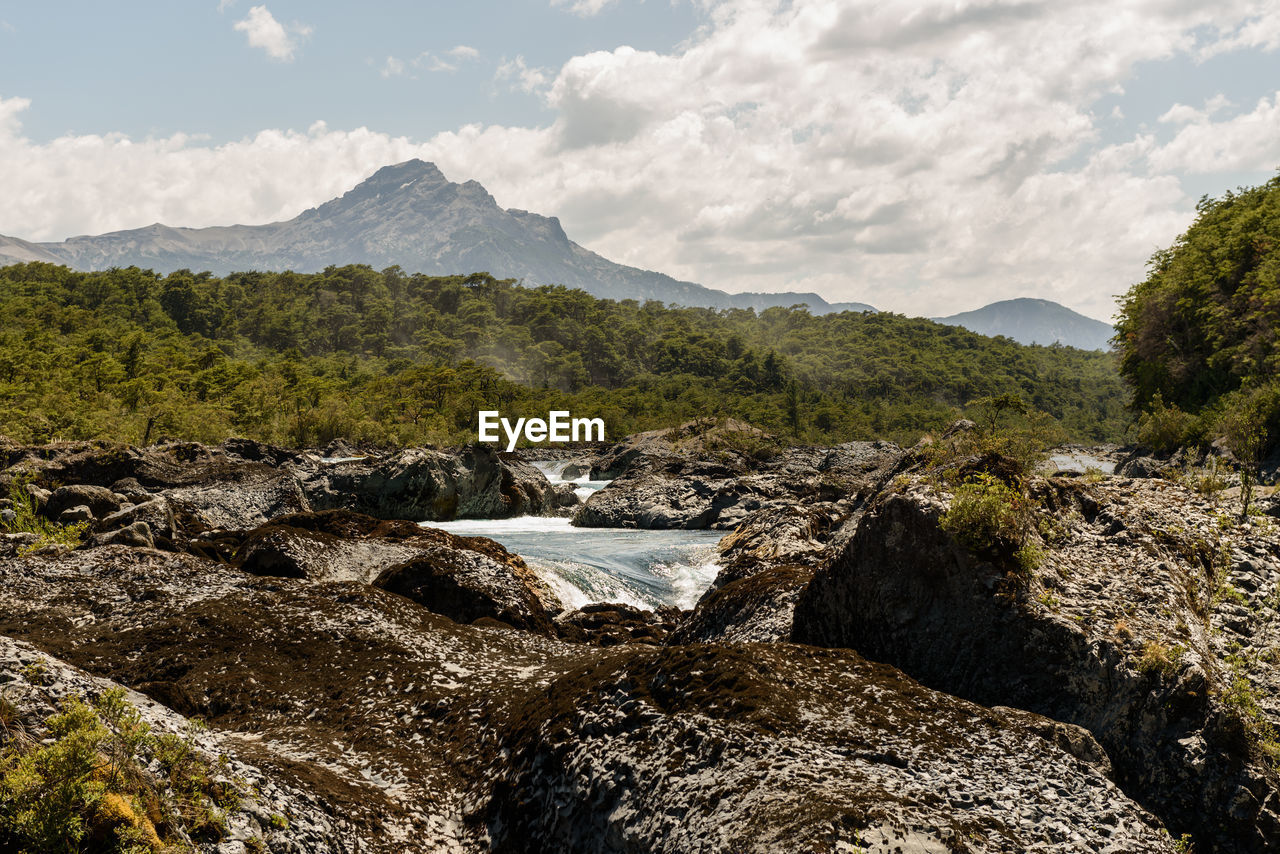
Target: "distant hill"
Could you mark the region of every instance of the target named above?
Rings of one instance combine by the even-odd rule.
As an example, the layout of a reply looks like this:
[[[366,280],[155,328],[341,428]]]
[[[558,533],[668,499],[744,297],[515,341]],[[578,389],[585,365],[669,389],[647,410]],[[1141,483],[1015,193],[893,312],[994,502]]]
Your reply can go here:
[[[1083,315],[1052,301],[1029,298],[1020,298],[996,302],[976,310],[933,319],[939,323],[962,327],[984,335],[1002,335],[1024,344],[1050,345],[1056,342],[1086,350],[1110,349],[1109,339],[1115,334],[1114,328],[1108,324]]]
[[[814,314],[875,310],[862,303],[830,303],[814,293],[727,293],[658,273],[615,263],[570,241],[557,218],[499,206],[479,182],[450,183],[435,165],[417,159],[383,168],[344,195],[283,222],[254,226],[237,225],[192,229],[156,224],[142,228],[39,244],[0,236],[0,263],[37,260],[64,264],[83,272],[135,265],[165,273],[184,268],[218,274],[249,270],[317,272],[331,265],[368,264],[377,269],[398,265],[407,272],[447,275],[484,271],[500,278],[515,278],[527,285],[562,284],[602,298],[652,300],[688,306],[755,308],[806,304]]]

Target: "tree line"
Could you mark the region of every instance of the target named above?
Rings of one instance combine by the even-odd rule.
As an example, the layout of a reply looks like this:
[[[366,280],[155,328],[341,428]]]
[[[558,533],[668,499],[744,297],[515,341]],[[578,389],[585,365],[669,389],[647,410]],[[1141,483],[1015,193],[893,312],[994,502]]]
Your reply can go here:
[[[669,426],[697,416],[736,417],[799,440],[821,442],[874,438],[911,442],[962,414],[971,400],[1013,393],[1050,416],[1066,437],[1088,442],[1118,438],[1125,428],[1124,390],[1112,355],[1057,346],[1030,346],[889,313],[844,313],[813,317],[803,306],[765,310],[690,308],[600,299],[563,287],[526,288],[488,275],[430,276],[358,265],[329,268],[320,273],[244,272],[222,277],[182,270],[166,275],[134,267],[87,273],[40,262],[0,268],[0,433],[21,442],[102,437],[134,442],[164,436],[213,442],[235,434],[293,446],[321,445],[337,437],[386,445],[451,444],[475,438],[477,411],[492,408],[520,418],[558,409],[604,419],[610,436]]]

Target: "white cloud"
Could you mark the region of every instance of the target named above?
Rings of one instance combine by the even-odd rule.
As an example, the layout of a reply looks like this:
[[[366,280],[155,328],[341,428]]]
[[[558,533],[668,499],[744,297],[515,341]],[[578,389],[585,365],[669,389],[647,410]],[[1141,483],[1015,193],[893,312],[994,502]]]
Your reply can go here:
[[[311,34],[311,28],[305,25],[293,24],[287,28],[278,21],[265,6],[255,6],[250,8],[247,18],[234,23],[234,29],[245,33],[250,46],[264,49],[271,58],[280,61],[292,61],[300,41]]]
[[[568,6],[571,12],[582,17],[590,17],[596,15],[607,6],[612,4],[616,0],[551,0],[551,6],[556,7]]]
[[[382,78],[389,78],[399,76],[404,76],[407,72],[407,67],[405,62],[393,56],[388,56],[385,61],[380,71]]]
[[[531,93],[538,92],[545,89],[550,81],[549,73],[546,69],[528,66],[526,60],[522,55],[518,55],[512,60],[504,60],[499,66],[495,74],[495,80],[508,81],[512,87],[520,91]]]
[[[1219,28],[1220,38],[1213,40],[1202,47],[1200,53],[1201,58],[1207,58],[1227,52],[1251,48],[1259,48],[1270,51],[1280,48],[1280,2],[1276,0],[1266,0],[1254,4],[1249,16],[1240,21],[1236,25]]]
[[[1184,126],[1168,144],[1149,155],[1152,169],[1169,172],[1202,173],[1251,171],[1273,171],[1280,167],[1280,91],[1269,98],[1261,98],[1252,111],[1214,122],[1210,120],[1211,110],[1195,112],[1195,119]]]
[[[1250,29],[1257,11],[1249,0],[1229,0],[1213,5],[1153,0],[1081,0],[1075,3],[890,0],[872,5],[839,0],[699,0],[708,23],[679,48],[663,53],[622,48],[574,57],[557,70],[530,67],[523,56],[502,62],[495,78],[542,97],[555,118],[544,127],[467,126],[418,142],[366,130],[270,130],[218,147],[182,136],[137,141],[118,136],[73,136],[38,144],[22,139],[17,120],[27,101],[0,99],[0,185],[6,188],[0,232],[42,240],[161,222],[193,225],[280,220],[339,194],[382,165],[416,156],[436,161],[452,180],[479,179],[502,204],[559,216],[571,237],[607,257],[728,290],[817,290],[829,299],[858,300],[905,313],[945,314],[1013,296],[1045,296],[1102,318],[1114,311],[1113,297],[1141,278],[1150,252],[1169,244],[1195,213],[1179,177],[1207,171],[1270,170],[1280,164],[1280,93],[1240,112],[1224,94],[1199,106],[1157,104],[1164,126],[1130,139],[1114,139],[1116,111],[1094,113],[1098,99],[1125,86],[1139,68],[1178,56],[1199,56],[1220,42],[1266,41]],[[468,52],[459,49],[398,61],[405,71],[464,61]]]
[[[234,6],[237,0],[219,0],[218,7],[218,13],[224,13],[228,9]]]
[[[430,51],[425,51],[407,62],[393,56],[387,57],[380,71],[382,78],[405,76],[416,79],[416,75],[411,73],[409,69],[451,73],[457,71],[461,63],[478,59],[480,54],[477,49],[464,45],[458,45],[446,51],[441,56]]]

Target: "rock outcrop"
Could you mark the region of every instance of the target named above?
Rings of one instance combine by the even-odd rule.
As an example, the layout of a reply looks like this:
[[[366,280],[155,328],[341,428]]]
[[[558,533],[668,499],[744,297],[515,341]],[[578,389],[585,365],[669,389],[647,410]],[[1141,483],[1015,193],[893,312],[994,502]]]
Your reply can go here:
[[[196,727],[193,722],[138,692],[127,691],[125,698],[140,714],[140,719],[154,735],[179,736],[207,766],[221,769],[223,783],[234,788],[239,804],[225,816],[226,835],[220,844],[205,844],[206,850],[236,851],[262,850],[292,854],[344,854],[357,848],[360,839],[341,816],[333,815],[332,806],[304,787],[286,781],[263,764],[254,764],[243,759],[248,740],[241,735]],[[87,702],[120,685],[71,666],[26,643],[0,636],[0,694],[9,705],[2,745],[12,733],[23,732],[32,738],[46,737],[42,724],[70,698]],[[277,756],[274,761],[290,761],[287,757]]]
[[[1098,768],[1065,749],[1049,724],[985,709],[923,688],[890,667],[868,664],[855,654],[785,645],[656,647],[570,644],[531,632],[454,622],[408,599],[353,582],[257,577],[199,557],[112,546],[53,556],[0,559],[0,634],[33,644],[45,654],[132,688],[182,714],[206,718],[228,756],[257,769],[282,792],[302,791],[330,821],[331,833],[360,851],[806,851],[821,847],[888,852],[900,847],[939,852],[965,844],[986,851],[1173,851],[1152,817],[1118,791]]]
[[[712,459],[684,457],[673,452],[649,453],[628,445],[607,452],[606,459],[630,459],[623,473],[611,483],[591,496],[574,515],[574,524],[586,527],[632,527],[646,529],[669,529],[732,528],[751,513],[764,509],[781,510],[797,502],[831,501],[874,491],[899,462],[903,454],[897,446],[882,442],[862,442],[827,448],[791,448],[765,454],[763,460],[742,451],[726,449],[715,452]]]
[[[1175,836],[1190,833],[1200,851],[1269,852],[1280,835],[1280,779],[1275,770],[1278,680],[1271,661],[1280,621],[1273,599],[1280,577],[1280,536],[1235,523],[1195,494],[1167,481],[1114,479],[1092,484],[1062,477],[1036,486],[1046,557],[1035,572],[1015,572],[972,555],[938,524],[952,496],[927,480],[917,479],[879,496],[837,558],[817,573],[796,607],[793,638],[801,642],[849,648],[901,668],[932,687],[990,706],[1014,706],[1087,729],[1108,752],[1121,788],[1160,816]]]
[[[712,585],[692,611],[682,618],[668,640],[672,645],[694,642],[769,642],[790,640],[796,603],[818,567],[824,564],[835,546],[851,535],[862,510],[859,501],[768,508],[751,514],[719,543],[720,569]]]
[[[423,517],[550,512],[557,494],[533,466],[479,446],[452,453],[419,449],[340,461],[236,439],[216,448],[175,442],[144,449],[89,442],[30,449],[0,442],[1,481],[36,478],[30,490],[45,514],[80,508],[91,518],[84,545],[44,544],[35,532],[0,535],[0,692],[21,692],[27,718],[39,718],[57,698],[22,675],[38,654],[70,691],[125,685],[158,727],[200,716],[211,725],[202,749],[221,755],[262,794],[235,817],[231,849],[259,838],[269,851],[592,851],[1148,852],[1265,852],[1280,838],[1280,529],[1266,516],[1243,523],[1203,496],[1164,479],[1028,477],[1001,458],[860,442],[828,449],[782,448],[761,433],[722,444],[694,429],[622,444],[596,459],[621,473],[582,508],[615,525],[736,526],[720,543],[720,575],[692,612],[597,603],[566,614],[534,570],[494,541],[421,527]],[[955,499],[949,486],[983,470],[1014,486],[1028,510],[1021,537],[1041,552],[1017,562],[990,546],[968,550],[941,523]],[[292,832],[263,823],[279,810]]]
[[[490,446],[474,444],[457,454],[414,448],[383,458],[370,458],[327,465],[306,478],[304,482],[307,497],[314,509],[349,509],[385,519],[406,519],[418,521],[440,521],[458,518],[499,518],[546,513],[556,507],[556,498],[547,479],[536,469],[513,456],[504,459]]]

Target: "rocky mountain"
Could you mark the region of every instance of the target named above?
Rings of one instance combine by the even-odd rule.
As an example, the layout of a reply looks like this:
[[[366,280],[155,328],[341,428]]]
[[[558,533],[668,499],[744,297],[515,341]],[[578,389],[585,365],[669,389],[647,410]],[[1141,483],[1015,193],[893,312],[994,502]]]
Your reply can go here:
[[[503,209],[479,182],[450,183],[435,165],[417,159],[383,168],[342,196],[287,221],[253,226],[238,225],[187,229],[156,224],[142,228],[39,244],[0,236],[0,264],[12,261],[48,261],[87,271],[135,265],[165,273],[184,268],[220,274],[250,269],[316,272],[330,265],[364,263],[379,269],[397,265],[407,271],[441,275],[488,272],[497,277],[521,279],[527,285],[562,284],[603,298],[653,300],[689,306],[756,308],[806,303],[814,313],[875,310],[862,303],[830,303],[814,293],[726,293],[659,273],[614,263],[568,239],[558,219],[516,209]]]
[[[1109,339],[1116,333],[1110,325],[1083,315],[1052,301],[1028,297],[996,302],[975,310],[945,317],[933,318],[936,322],[963,327],[978,333],[991,336],[1002,335],[1024,344],[1037,344],[1046,345],[1058,342],[1065,345],[1089,350],[1110,349]]]

